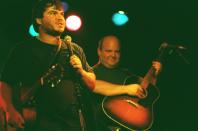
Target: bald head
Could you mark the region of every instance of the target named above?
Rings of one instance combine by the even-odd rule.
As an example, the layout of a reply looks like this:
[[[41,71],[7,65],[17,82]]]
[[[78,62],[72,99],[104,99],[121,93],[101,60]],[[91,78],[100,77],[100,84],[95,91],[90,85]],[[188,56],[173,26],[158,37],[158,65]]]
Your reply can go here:
[[[108,35],[110,36],[106,36],[99,41],[98,50],[98,54],[100,62],[106,67],[109,68],[113,68],[117,66],[120,60],[120,44],[119,40],[116,36]]]
[[[117,43],[120,47],[120,41],[119,40],[116,36],[112,35],[109,35],[104,37],[99,41],[98,46],[98,48],[102,49],[104,43]]]

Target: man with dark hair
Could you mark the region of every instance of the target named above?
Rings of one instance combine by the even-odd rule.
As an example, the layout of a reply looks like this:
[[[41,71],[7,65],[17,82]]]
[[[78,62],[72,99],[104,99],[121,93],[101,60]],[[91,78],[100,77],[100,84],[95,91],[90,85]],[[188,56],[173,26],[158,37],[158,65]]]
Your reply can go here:
[[[96,86],[93,91],[96,93],[93,97],[94,103],[95,103],[94,107],[96,118],[97,127],[98,131],[102,130],[103,131],[117,131],[121,129],[121,131],[126,129],[127,130],[129,129],[125,128],[124,128],[123,124],[116,120],[116,115],[115,118],[111,117],[112,112],[108,113],[104,111],[105,101],[104,97],[107,96],[109,97],[114,96],[124,95],[127,96],[133,96],[142,99],[146,97],[147,95],[146,91],[140,84],[142,80],[142,78],[135,75],[131,73],[126,69],[119,66],[120,58],[120,42],[118,38],[114,35],[108,35],[104,37],[99,41],[97,52],[99,57],[99,61],[98,62],[93,68],[94,68],[94,72],[96,75]],[[157,77],[157,75],[161,69],[161,64],[157,61],[153,61],[153,65],[152,65],[155,70],[155,74]],[[156,77],[154,77],[150,83],[150,84],[155,85],[156,83]],[[128,110],[123,107],[119,107],[119,105],[116,105],[115,110],[119,108],[123,108],[123,111],[131,111],[129,110]],[[130,82],[128,83],[125,81],[129,78],[132,78]],[[128,103],[128,105],[126,101],[125,105],[132,106],[132,103]],[[114,108],[110,104],[108,108]],[[120,112],[118,114],[122,113],[124,112]],[[115,98],[117,97],[112,97]],[[138,114],[133,114],[136,115]]]
[[[23,128],[24,130],[41,131],[69,131],[92,130],[90,122],[90,117],[87,112],[88,112],[89,101],[87,93],[93,90],[95,86],[95,76],[91,68],[88,64],[84,53],[81,47],[71,41],[70,36],[63,40],[60,37],[65,29],[64,9],[60,0],[39,0],[33,9],[33,21],[35,29],[39,32],[39,36],[24,41],[17,44],[10,54],[1,74],[0,81],[0,96],[3,104],[3,108],[6,113],[8,125],[18,128]],[[18,91],[23,88],[27,91],[20,96],[20,100],[23,101],[23,105],[27,105],[29,98],[34,98],[36,111],[36,121],[29,128],[20,109],[14,104],[16,91]]]

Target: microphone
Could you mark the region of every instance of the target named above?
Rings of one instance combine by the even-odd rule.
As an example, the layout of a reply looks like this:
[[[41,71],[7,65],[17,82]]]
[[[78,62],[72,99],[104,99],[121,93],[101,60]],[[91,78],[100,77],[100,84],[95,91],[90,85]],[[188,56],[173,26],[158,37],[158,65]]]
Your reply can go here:
[[[167,48],[178,49],[183,50],[187,49],[187,48],[181,45],[174,45],[166,43],[162,43],[159,49],[160,50],[163,48]]]
[[[72,39],[71,36],[67,35],[64,37],[65,44],[66,43],[68,48],[70,52],[70,55],[73,55],[74,54],[72,49],[71,46]]]

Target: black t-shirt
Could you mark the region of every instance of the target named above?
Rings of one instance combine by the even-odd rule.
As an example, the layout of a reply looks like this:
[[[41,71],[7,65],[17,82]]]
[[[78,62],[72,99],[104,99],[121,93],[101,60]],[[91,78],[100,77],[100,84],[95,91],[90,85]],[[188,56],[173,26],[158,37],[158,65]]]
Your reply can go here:
[[[123,85],[125,84],[138,83],[140,82],[140,77],[137,76],[129,72],[129,70],[125,68],[122,68],[118,67],[110,69],[111,68],[106,68],[105,66],[101,64],[98,64],[93,67],[94,71],[94,72],[96,75],[96,79],[99,80],[103,80],[111,83]],[[102,95],[95,94],[96,98],[95,100],[100,104],[104,96]],[[131,78],[132,79],[128,80],[128,83],[126,82],[127,78]]]
[[[0,80],[5,82],[9,84],[13,88],[17,89],[19,82],[26,86],[32,85],[42,76],[48,71],[49,65],[53,65],[54,63],[58,63],[64,70],[64,75],[60,82],[54,87],[46,87],[45,85],[37,90],[36,97],[38,114],[45,115],[43,114],[52,115],[58,114],[63,117],[66,118],[69,123],[74,123],[70,126],[79,126],[79,117],[76,110],[78,105],[79,100],[76,93],[75,83],[78,83],[80,90],[80,94],[83,97],[79,97],[81,102],[86,101],[87,93],[89,90],[85,87],[84,87],[73,69],[69,66],[69,51],[65,43],[63,43],[59,52],[56,56],[56,58],[54,57],[57,51],[58,46],[44,43],[39,40],[35,38],[30,39],[22,42],[16,45],[14,49],[12,50],[4,67],[2,71]],[[83,68],[87,71],[92,72],[92,68],[88,64],[84,53],[81,47],[74,43],[71,43],[71,47],[73,51],[73,53],[79,57],[82,63]]]
[[[111,83],[123,85],[125,84],[138,83],[140,82],[140,77],[137,76],[129,72],[127,69],[118,67],[112,69],[108,68],[101,64],[98,64],[93,67],[95,75],[97,80],[103,80]],[[106,131],[110,131],[110,127],[116,127],[121,128],[121,127],[108,118],[105,114],[102,109],[102,102],[104,98],[104,96],[99,94],[95,94],[91,97],[93,97],[93,101],[95,105],[94,106],[95,115],[97,122],[97,127],[98,131],[101,130]],[[128,79],[129,78],[131,79]]]

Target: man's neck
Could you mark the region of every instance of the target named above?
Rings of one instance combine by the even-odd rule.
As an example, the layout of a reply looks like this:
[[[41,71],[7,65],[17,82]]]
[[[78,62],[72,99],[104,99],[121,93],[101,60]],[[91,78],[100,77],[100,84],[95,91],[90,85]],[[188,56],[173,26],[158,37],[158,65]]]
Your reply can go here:
[[[118,64],[113,66],[111,66],[100,61],[97,63],[100,64],[106,68],[110,69],[114,69],[118,67]]]
[[[48,44],[54,45],[58,45],[60,40],[61,40],[60,37],[61,36],[54,36],[44,33],[40,32],[38,37],[37,38],[41,41]]]

